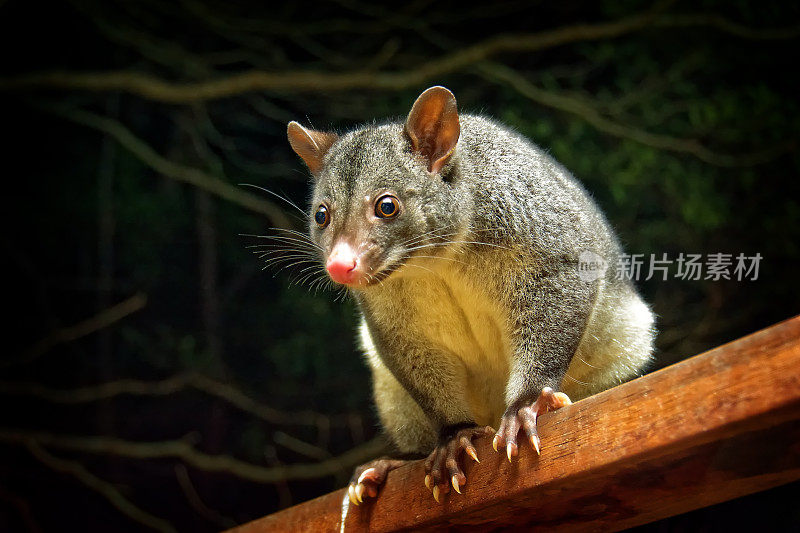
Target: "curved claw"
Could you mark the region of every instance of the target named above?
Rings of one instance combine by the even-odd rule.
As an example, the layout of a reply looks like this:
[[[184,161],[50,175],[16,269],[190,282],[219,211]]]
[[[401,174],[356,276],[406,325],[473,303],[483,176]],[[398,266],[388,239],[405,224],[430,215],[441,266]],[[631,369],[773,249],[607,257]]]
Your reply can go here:
[[[540,439],[538,435],[534,435],[529,439],[532,446],[538,455],[540,455]]]
[[[385,483],[388,473],[406,463],[408,461],[403,459],[379,458],[357,467],[356,468],[353,475],[350,480],[348,488],[348,498],[355,505],[368,502],[368,498],[377,498],[380,487]]]
[[[512,443],[508,443],[506,447],[507,457],[509,462],[513,461],[512,460],[512,456],[518,455],[517,454],[517,447],[516,445]]]
[[[355,489],[353,485],[352,484],[348,486],[348,497],[351,503],[357,506],[359,505],[359,502],[355,495]]]
[[[474,448],[466,448],[465,451],[475,462],[480,463],[480,461],[477,456],[477,454]]]
[[[506,444],[506,454],[509,461],[518,454],[517,435],[520,429],[524,430],[533,449],[540,455],[541,451],[541,443],[537,430],[537,418],[544,413],[557,410],[572,403],[568,396],[561,392],[555,392],[551,387],[544,387],[538,397],[533,401],[528,400],[516,402],[508,408],[501,419],[500,428],[492,443],[496,451],[499,445]]]
[[[472,440],[495,431],[487,426],[468,426],[452,429],[444,432],[438,444],[425,461],[425,486],[432,491],[435,500],[440,503],[440,495],[449,493],[451,485],[455,493],[462,494],[462,488],[468,482],[462,466],[466,460],[465,456],[471,457],[476,463],[480,463]]]

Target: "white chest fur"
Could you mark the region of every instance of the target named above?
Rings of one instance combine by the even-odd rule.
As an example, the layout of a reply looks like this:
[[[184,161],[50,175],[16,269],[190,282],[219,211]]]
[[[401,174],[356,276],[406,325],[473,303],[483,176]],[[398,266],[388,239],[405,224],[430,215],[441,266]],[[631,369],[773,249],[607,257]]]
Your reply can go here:
[[[391,283],[379,289],[382,293],[379,298],[370,298],[370,308],[377,323],[391,324],[392,329],[429,347],[432,354],[447,358],[449,363],[459,365],[462,382],[461,386],[471,415],[477,423],[489,425],[496,423],[505,408],[504,399],[510,361],[510,343],[508,331],[508,315],[497,298],[492,296],[489,285],[478,286],[474,276],[465,275],[462,269],[442,261],[427,261],[415,269],[413,264],[407,265]]]

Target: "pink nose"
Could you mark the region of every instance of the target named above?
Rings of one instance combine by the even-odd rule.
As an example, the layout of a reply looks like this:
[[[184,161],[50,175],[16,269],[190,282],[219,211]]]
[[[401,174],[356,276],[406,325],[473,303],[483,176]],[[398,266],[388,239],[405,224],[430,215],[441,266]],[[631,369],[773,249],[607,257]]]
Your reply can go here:
[[[350,246],[345,243],[340,243],[335,246],[327,260],[326,268],[331,278],[337,283],[346,284],[354,282],[358,278],[358,273],[356,269],[358,262],[356,255]]]

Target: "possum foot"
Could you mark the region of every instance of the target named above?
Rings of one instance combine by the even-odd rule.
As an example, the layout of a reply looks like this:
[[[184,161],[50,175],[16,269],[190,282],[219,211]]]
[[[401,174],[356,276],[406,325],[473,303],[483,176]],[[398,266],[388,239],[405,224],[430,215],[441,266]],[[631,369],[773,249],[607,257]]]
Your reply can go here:
[[[452,426],[443,430],[439,443],[424,462],[426,475],[424,481],[427,488],[432,491],[434,499],[439,502],[440,494],[448,493],[451,485],[456,492],[461,493],[461,487],[467,482],[466,477],[460,465],[462,451],[476,462],[480,462],[472,442],[474,438],[493,433],[494,429],[488,426],[477,426],[470,424],[466,427],[462,425]]]
[[[381,458],[366,463],[356,468],[348,486],[348,496],[351,503],[358,505],[363,502],[365,497],[376,497],[380,486],[385,482],[387,474],[391,471],[409,462],[409,460],[399,459]]]
[[[504,447],[509,461],[518,454],[517,438],[520,428],[524,430],[532,446],[539,455],[540,451],[540,441],[537,430],[537,417],[548,411],[553,411],[572,403],[568,396],[561,392],[555,392],[551,387],[544,387],[535,401],[525,400],[516,403],[507,409],[501,419],[501,423],[492,443],[495,452]]]

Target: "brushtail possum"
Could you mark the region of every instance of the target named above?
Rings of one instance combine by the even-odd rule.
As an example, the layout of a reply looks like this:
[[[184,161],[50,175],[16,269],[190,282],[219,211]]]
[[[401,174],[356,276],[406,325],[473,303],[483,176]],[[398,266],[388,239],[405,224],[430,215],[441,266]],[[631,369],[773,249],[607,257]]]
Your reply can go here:
[[[311,130],[291,121],[287,134],[293,150],[303,159],[314,178],[309,231],[331,280],[348,288],[361,310],[360,338],[373,380],[374,398],[382,425],[403,457],[426,457],[424,482],[437,500],[452,487],[457,491],[467,481],[461,466],[465,454],[477,460],[473,439],[488,433],[511,460],[517,454],[520,431],[538,453],[537,416],[636,376],[647,365],[653,349],[654,317],[629,280],[618,274],[619,243],[603,214],[581,185],[547,153],[512,130],[480,115],[459,115],[454,95],[444,87],[431,87],[418,97],[404,122],[364,126],[343,135]],[[399,458],[382,458],[357,468],[348,489],[354,505],[376,495],[388,472],[404,462]],[[606,266],[587,275],[579,267],[586,254]]]

